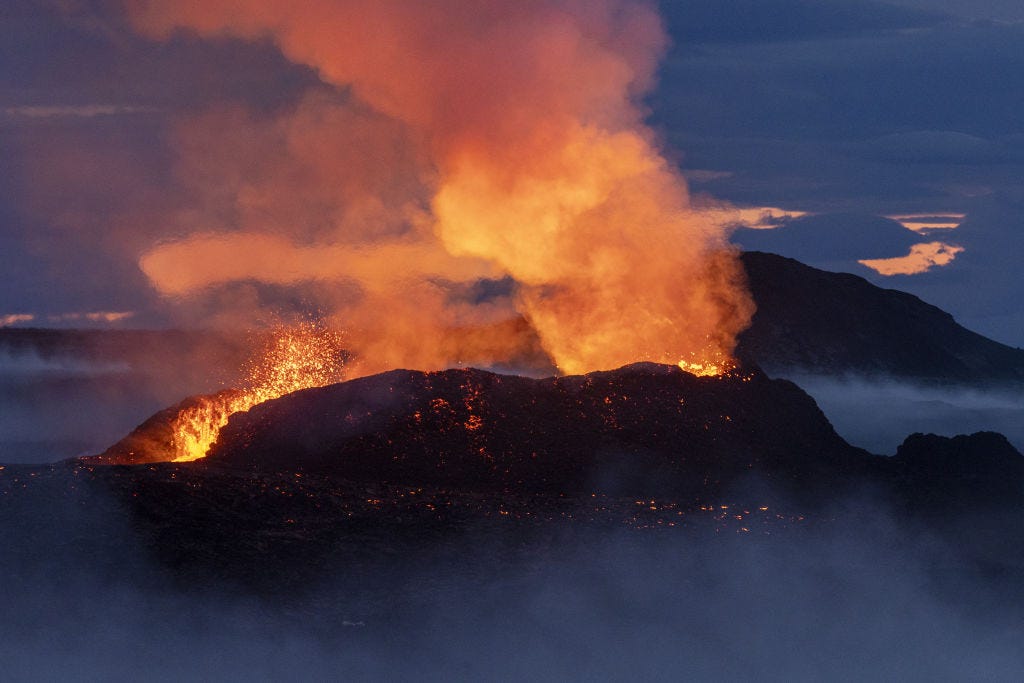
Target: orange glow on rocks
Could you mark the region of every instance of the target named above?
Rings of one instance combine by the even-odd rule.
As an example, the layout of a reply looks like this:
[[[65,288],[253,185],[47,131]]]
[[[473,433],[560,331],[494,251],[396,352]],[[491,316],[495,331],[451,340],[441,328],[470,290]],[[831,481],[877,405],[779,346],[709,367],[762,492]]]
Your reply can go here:
[[[645,124],[641,97],[650,89],[666,40],[653,4],[631,0],[438,1],[382,0],[288,3],[265,0],[210,0],[200,3],[128,0],[137,29],[159,40],[182,28],[204,35],[273,40],[290,60],[316,69],[322,79],[347,93],[346,101],[310,98],[266,125],[232,113],[181,124],[183,169],[202,174],[220,168],[206,183],[224,183],[229,210],[189,216],[184,238],[155,246],[141,257],[141,267],[162,294],[181,299],[218,284],[251,280],[289,285],[309,281],[351,284],[357,292],[325,303],[351,334],[352,348],[368,371],[400,366],[435,369],[465,360],[437,340],[445,328],[477,326],[522,315],[559,369],[569,374],[611,368],[642,360],[676,364],[682,359],[708,368],[731,355],[737,334],[748,325],[753,308],[736,255],[726,240],[728,227],[692,206],[682,174],[662,156],[654,134]],[[450,294],[483,278],[509,278],[514,284],[510,295],[483,304]],[[294,200],[320,182],[323,190],[312,203]],[[310,217],[308,207],[322,201],[333,206],[327,214]],[[233,225],[216,224],[228,214],[242,217]],[[237,128],[247,133],[229,144]]]
[[[250,360],[246,367],[249,385],[246,389],[224,391],[212,396],[201,397],[196,405],[188,407],[178,414],[172,425],[173,441],[171,445],[173,461],[191,461],[204,457],[231,415],[237,412],[245,411],[260,403],[303,389],[326,385],[343,380],[342,336],[337,333],[313,324],[304,324],[278,330],[260,353]]]
[[[681,361],[677,364],[682,370],[699,377],[707,377],[711,376],[720,377],[736,370],[738,365],[730,358],[723,356],[716,357],[708,357],[698,361]]]

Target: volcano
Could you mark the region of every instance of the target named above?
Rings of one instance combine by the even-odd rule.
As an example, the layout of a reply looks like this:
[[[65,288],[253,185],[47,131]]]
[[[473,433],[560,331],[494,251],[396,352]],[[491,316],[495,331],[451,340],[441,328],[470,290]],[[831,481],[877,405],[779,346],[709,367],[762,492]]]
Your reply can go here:
[[[810,396],[788,380],[772,379],[753,366],[718,377],[697,377],[674,366],[640,363],[613,371],[536,379],[471,369],[430,372],[398,370],[289,394],[232,415],[205,457],[193,463],[195,470],[233,471],[257,476],[310,475],[360,486],[418,487],[492,495],[622,496],[632,498],[667,498],[688,503],[724,498],[754,484],[816,507],[859,487],[882,487],[899,501],[913,500],[930,509],[988,505],[1024,508],[1024,459],[1002,435],[986,432],[952,438],[911,434],[895,457],[876,456],[847,443],[836,432]],[[204,398],[197,397],[160,412],[102,454],[76,460],[87,465],[138,465],[166,460],[170,426],[179,411]]]
[[[773,367],[804,367],[837,374],[853,371],[975,383],[1016,381],[1020,353],[962,329],[946,314],[911,296],[880,289],[854,276],[824,273],[772,255],[748,254],[743,257],[760,309],[738,350],[747,363],[722,376],[698,377],[673,366],[640,363],[605,372],[535,379],[468,368],[429,372],[398,370],[286,394],[231,415],[204,457],[192,462],[171,463],[176,416],[212,398],[197,395],[155,414],[102,454],[43,466],[8,466],[0,471],[0,501],[14,521],[7,529],[38,528],[35,511],[90,491],[89,503],[129,520],[137,541],[177,577],[204,584],[213,577],[276,594],[342,566],[408,565],[469,531],[508,541],[528,554],[542,552],[569,526],[704,530],[711,532],[778,534],[832,520],[832,505],[863,492],[916,527],[942,536],[970,562],[1022,586],[1024,573],[1024,458],[999,434],[981,433],[950,438],[912,434],[894,457],[878,456],[850,445],[837,434],[812,398],[791,381],[771,378],[750,360],[757,357]],[[76,525],[74,516],[51,520],[55,530]],[[14,539],[8,546],[39,553],[33,544]],[[906,346],[939,365],[934,374]],[[107,542],[97,528],[96,544]]]
[[[400,370],[291,394],[233,415],[204,460],[206,464],[266,472],[305,470],[353,481],[469,488],[477,490],[576,494],[604,491],[640,496],[713,494],[740,478],[756,473],[788,483],[839,479],[864,470],[872,456],[843,442],[810,397],[789,381],[770,379],[755,367],[719,377],[697,377],[674,366],[636,364],[613,371],[535,380],[472,369],[423,372]],[[169,435],[169,422],[188,402],[159,413],[94,460],[108,465],[158,461]]]
[[[159,412],[104,454],[43,466],[9,466],[0,471],[0,501],[12,522],[7,535],[25,527],[41,538],[35,510],[66,508],[66,500],[79,501],[69,517],[49,520],[54,529],[79,528],[74,537],[102,557],[110,541],[100,525],[81,531],[80,515],[92,507],[129,522],[135,540],[175,580],[191,586],[221,581],[269,596],[303,590],[328,576],[348,576],[388,605],[395,575],[470,539],[481,547],[500,546],[500,563],[521,564],[554,551],[560,537],[590,529],[676,530],[701,534],[760,534],[778,538],[831,524],[834,504],[867,492],[879,504],[963,550],[958,561],[996,571],[1000,581],[1019,587],[1024,567],[1024,459],[1000,434],[983,433],[951,439],[919,435],[909,438],[896,457],[876,456],[850,445],[837,435],[814,401],[796,385],[749,366],[719,377],[696,377],[674,366],[635,364],[614,371],[535,379],[470,369],[429,372],[398,370],[289,394],[232,415],[205,457],[189,462],[163,462],[174,408]],[[7,546],[30,559],[39,555],[38,542],[13,539]],[[462,567],[467,560],[460,554],[444,560]]]

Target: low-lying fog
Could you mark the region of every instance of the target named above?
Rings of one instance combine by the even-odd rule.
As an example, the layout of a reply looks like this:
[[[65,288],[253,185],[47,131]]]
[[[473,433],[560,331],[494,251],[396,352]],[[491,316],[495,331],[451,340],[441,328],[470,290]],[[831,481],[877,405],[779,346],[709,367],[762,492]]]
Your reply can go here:
[[[904,381],[857,378],[845,378],[773,372],[773,376],[785,376],[798,384],[814,398],[839,434],[850,443],[877,454],[892,455],[909,433],[920,432],[951,436],[979,431],[995,431],[1004,434],[1017,449],[1024,452],[1024,392],[1012,389],[925,386]]]
[[[488,550],[490,539],[466,539],[466,559],[423,565],[396,583],[385,598],[394,609],[355,600],[330,577],[305,596],[267,601],[221,593],[215,586],[185,590],[171,587],[165,569],[151,561],[115,504],[107,514],[82,515],[77,500],[62,496],[60,506],[7,511],[21,522],[0,525],[0,574],[6,615],[0,622],[0,656],[5,676],[15,680],[99,679],[106,680],[400,679],[555,680],[737,680],[1019,680],[1024,667],[1024,622],[1009,600],[957,563],[953,550],[928,534],[901,527],[869,500],[848,502],[829,531],[776,536],[581,532],[564,540],[556,553],[508,566]],[[174,380],[166,369],[0,354],[0,462],[45,462],[103,449],[156,410],[203,388],[195,375]],[[1024,445],[1024,397],[1010,393],[916,387],[906,384],[805,376],[793,378],[814,397],[844,438],[875,453],[890,454],[911,431],[951,434],[988,429],[1004,432],[1019,449]]]
[[[1017,680],[1024,669],[1024,624],[1010,599],[1001,603],[970,571],[957,569],[952,550],[930,535],[901,527],[869,500],[848,502],[828,531],[709,535],[625,530],[600,532],[574,529],[545,553],[506,563],[498,539],[466,537],[463,550],[433,561],[406,560],[413,569],[386,588],[379,603],[355,600],[333,574],[303,596],[284,595],[268,601],[221,592],[214,586],[171,589],[165,571],[149,562],[118,511],[83,519],[76,501],[65,498],[66,516],[33,529],[0,529],[0,540],[13,551],[2,558],[5,616],[0,622],[0,652],[5,676],[13,680],[653,680]]]
[[[96,363],[70,358],[46,359],[34,354],[0,352],[0,462],[38,463],[54,461],[104,448],[159,406],[147,389],[142,375],[123,363]]]
[[[78,354],[43,356],[32,351],[0,349],[0,463],[40,463],[100,452],[118,440],[156,411],[174,404],[189,395],[218,389],[221,385],[217,378],[190,367],[178,367],[154,357],[151,362],[129,361],[117,358],[97,359]]]

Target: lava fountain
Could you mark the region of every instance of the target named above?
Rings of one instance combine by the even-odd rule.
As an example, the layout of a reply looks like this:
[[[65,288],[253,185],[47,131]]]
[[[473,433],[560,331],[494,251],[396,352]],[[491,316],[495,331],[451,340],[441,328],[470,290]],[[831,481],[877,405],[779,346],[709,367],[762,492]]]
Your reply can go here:
[[[246,363],[247,387],[242,389],[229,389],[210,396],[199,397],[194,404],[182,409],[171,423],[171,461],[191,461],[204,457],[231,415],[251,408],[256,405],[302,389],[318,387],[343,380],[344,358],[341,334],[314,323],[304,323],[299,325],[277,329],[261,350]]]
[[[346,328],[346,349],[360,360],[344,374],[357,377],[402,367],[432,372],[465,364],[509,366],[535,343],[560,374],[571,376],[622,367],[640,361],[676,366],[696,376],[725,376],[733,371],[736,337],[750,322],[754,308],[728,229],[692,200],[684,176],[661,147],[661,136],[647,124],[646,104],[668,41],[655,4],[646,0],[535,0],[513,3],[496,0],[277,2],[266,0],[125,0],[128,20],[141,35],[159,42],[188,31],[197,40],[233,39],[273,44],[287,61],[317,73],[319,83],[287,106],[268,112],[228,106],[177,122],[174,135],[175,175],[188,203],[178,212],[157,217],[172,236],[139,253],[139,267],[159,294],[200,312],[205,323],[281,314],[278,297],[260,298],[253,283],[312,302],[327,324]],[[144,444],[119,447],[130,461],[143,451],[180,462],[204,457],[231,415],[288,393],[341,380],[341,340],[321,327],[284,330],[248,367],[249,387],[188,400],[163,414],[171,426]],[[530,333],[510,335],[519,320]]]

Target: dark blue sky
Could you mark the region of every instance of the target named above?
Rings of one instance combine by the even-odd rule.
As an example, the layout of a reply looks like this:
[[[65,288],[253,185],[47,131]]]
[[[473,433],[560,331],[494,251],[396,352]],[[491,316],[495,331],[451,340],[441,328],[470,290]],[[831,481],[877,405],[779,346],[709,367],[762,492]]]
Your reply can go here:
[[[691,180],[691,190],[745,206],[771,206],[809,214],[770,232],[741,230],[734,238],[745,246],[790,254],[815,265],[855,272],[885,286],[908,290],[946,309],[971,328],[1013,345],[1024,346],[1024,280],[1018,276],[1024,239],[1024,3],[1008,0],[665,0],[662,12],[674,43],[661,68],[659,88],[649,97],[650,120]],[[182,35],[160,44],[134,34],[112,0],[7,0],[0,9],[0,253],[4,277],[0,315],[36,314],[36,323],[70,324],[46,317],[89,311],[135,311],[132,324],[167,324],[169,307],[153,291],[137,266],[137,254],[168,235],[150,217],[162,206],[179,210],[186,195],[173,171],[176,121],[232,102],[269,115],[312,89],[327,89],[310,69],[289,63],[272,45],[229,39],[210,41]],[[857,260],[901,257],[915,244],[938,240],[964,248],[952,263],[913,275],[880,276]],[[959,228],[921,236],[884,216],[963,214]]]

